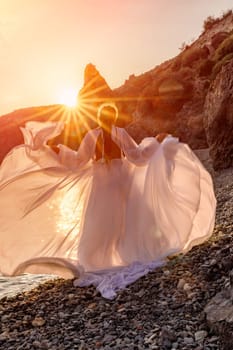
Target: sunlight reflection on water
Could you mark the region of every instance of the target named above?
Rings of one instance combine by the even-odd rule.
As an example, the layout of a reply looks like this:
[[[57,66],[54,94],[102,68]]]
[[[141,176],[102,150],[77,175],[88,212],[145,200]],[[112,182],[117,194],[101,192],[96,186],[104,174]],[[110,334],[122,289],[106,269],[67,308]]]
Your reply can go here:
[[[81,201],[77,200],[78,196],[77,192],[77,188],[71,190],[66,192],[67,193],[62,193],[60,200],[59,210],[60,212],[59,219],[56,224],[58,232],[62,232],[66,233],[70,231],[74,226],[79,226],[80,220],[80,213],[82,209]]]

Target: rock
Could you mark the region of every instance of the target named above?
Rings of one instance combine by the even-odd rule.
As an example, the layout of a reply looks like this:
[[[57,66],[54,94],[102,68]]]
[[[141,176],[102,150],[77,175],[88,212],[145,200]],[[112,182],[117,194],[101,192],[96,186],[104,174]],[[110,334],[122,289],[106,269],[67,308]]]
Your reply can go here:
[[[202,80],[198,79],[193,76],[192,78],[194,86],[193,90],[193,97],[185,103],[180,111],[176,114],[177,124],[177,134],[182,141],[188,143],[192,149],[199,149],[206,148],[207,146],[206,136],[203,124],[203,108],[205,100],[205,96],[207,91],[206,80]]]
[[[93,64],[89,63],[85,68],[84,73],[84,84],[79,92],[78,97],[79,102],[78,104],[79,114],[83,116],[85,119],[86,124],[85,127],[89,126],[90,128],[94,128],[97,124],[97,119],[96,121],[98,107],[103,103],[112,98],[113,98],[113,92],[105,80]]]
[[[5,332],[0,333],[0,341],[2,341],[10,338],[10,335],[8,331],[3,331]]]
[[[93,303],[95,302],[91,303],[88,305],[88,309],[95,309],[97,305],[97,303]]]
[[[197,342],[201,342],[207,337],[208,333],[208,332],[204,330],[200,330],[200,331],[195,332],[195,341]]]
[[[36,318],[32,321],[32,325],[35,327],[38,327],[43,326],[46,322],[46,320],[41,317],[34,317]]]
[[[41,342],[40,342],[36,340],[33,342],[33,346],[36,348],[41,348]]]
[[[148,75],[146,80],[141,82],[142,86],[138,91],[137,99],[134,104],[132,111],[133,120],[131,125],[127,129],[136,141],[141,141],[142,138],[146,136],[154,136],[159,133],[164,132],[180,136],[177,126],[178,119],[176,115],[181,109],[185,102],[191,98],[192,92],[191,84],[181,77],[179,73],[174,73],[166,72],[168,73],[155,76],[154,75],[152,81],[150,76]],[[127,88],[122,92],[126,95]],[[124,99],[124,95],[120,96]],[[145,86],[142,85],[146,82]]]
[[[215,170],[233,166],[233,59],[226,65],[225,65],[217,76],[210,88],[207,94],[204,107],[204,126],[206,133],[207,139],[210,149],[210,155],[213,160],[213,165]]]
[[[189,292],[191,291],[192,287],[187,283],[185,283],[183,287],[183,290],[188,293]]]
[[[186,282],[184,279],[181,279],[178,281],[177,288],[178,289],[182,290]]]
[[[177,337],[174,331],[167,327],[163,327],[161,331],[161,336],[168,339],[173,342],[176,341]]]
[[[190,345],[194,343],[194,341],[192,337],[184,337],[183,341],[184,341],[185,344]]]
[[[206,314],[207,319],[211,324],[216,322],[225,321],[229,323],[233,323],[233,289],[226,289],[215,295],[206,306],[204,310]]]

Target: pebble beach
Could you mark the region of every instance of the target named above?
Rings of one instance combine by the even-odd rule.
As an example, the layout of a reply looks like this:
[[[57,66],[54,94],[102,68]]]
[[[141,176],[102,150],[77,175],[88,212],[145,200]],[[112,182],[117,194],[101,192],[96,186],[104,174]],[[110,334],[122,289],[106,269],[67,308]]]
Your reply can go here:
[[[56,278],[52,276],[34,276],[26,275],[9,279],[0,277],[0,350],[35,350],[40,349],[55,350],[124,349],[122,350],[162,349],[229,350],[233,349],[233,333],[232,324],[225,325],[222,332],[216,330],[207,320],[205,308],[212,298],[224,289],[229,289],[231,285],[231,279],[230,275],[233,269],[233,168],[214,172],[206,150],[196,152],[211,173],[213,178],[217,200],[217,208],[216,223],[213,235],[207,242],[194,248],[185,255],[178,255],[167,260],[167,264],[144,276],[124,290],[120,291],[115,299],[110,301],[103,298],[94,287],[77,288],[73,286],[73,281]]]

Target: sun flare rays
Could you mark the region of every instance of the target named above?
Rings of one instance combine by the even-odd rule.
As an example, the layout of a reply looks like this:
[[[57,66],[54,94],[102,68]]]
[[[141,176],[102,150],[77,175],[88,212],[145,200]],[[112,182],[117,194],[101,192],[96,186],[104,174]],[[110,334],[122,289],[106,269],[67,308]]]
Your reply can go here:
[[[62,91],[59,101],[60,105],[54,105],[48,108],[39,108],[35,109],[35,112],[28,116],[28,120],[49,121],[57,122],[59,121],[64,124],[64,128],[62,134],[54,140],[49,141],[49,144],[63,143],[69,147],[77,149],[87,131],[94,128],[98,125],[97,120],[97,112],[100,105],[107,102],[115,103],[120,109],[120,117],[123,123],[127,120],[121,110],[122,106],[126,103],[150,100],[155,100],[156,96],[110,96],[114,94],[109,92],[109,88],[105,81],[98,85],[98,76],[94,76],[89,80],[79,92],[74,89],[66,89]]]

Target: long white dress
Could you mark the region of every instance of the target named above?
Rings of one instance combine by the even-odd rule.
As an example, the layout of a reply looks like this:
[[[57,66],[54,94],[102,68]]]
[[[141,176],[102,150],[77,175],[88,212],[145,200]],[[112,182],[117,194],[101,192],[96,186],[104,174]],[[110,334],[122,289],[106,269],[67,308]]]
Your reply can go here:
[[[94,159],[97,139],[102,132],[101,128],[90,130],[83,140],[77,152],[61,144],[58,155],[45,143],[51,138],[59,134],[64,126],[60,123],[49,122],[45,123],[28,122],[22,130],[25,143],[14,148],[5,158],[0,168],[0,272],[4,275],[17,275],[23,272],[56,274],[66,278],[77,277],[74,283],[79,286],[94,284],[105,298],[113,298],[117,290],[123,288],[147,272],[164,263],[166,257],[172,254],[190,250],[194,245],[202,243],[212,234],[215,218],[216,201],[213,189],[212,179],[199,160],[186,144],[180,143],[177,138],[169,136],[160,145],[155,138],[145,138],[138,146],[123,128],[112,127],[112,139],[122,150],[122,159],[114,159],[109,162]]]

